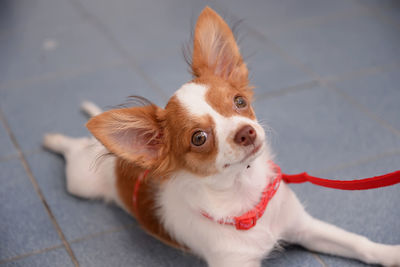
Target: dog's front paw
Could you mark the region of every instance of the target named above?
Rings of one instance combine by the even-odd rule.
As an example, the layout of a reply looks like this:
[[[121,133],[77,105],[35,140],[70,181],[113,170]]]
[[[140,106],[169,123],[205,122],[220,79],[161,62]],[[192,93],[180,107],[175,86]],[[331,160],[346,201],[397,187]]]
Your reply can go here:
[[[396,245],[398,246],[391,246],[390,249],[387,254],[387,261],[383,262],[383,265],[386,266],[395,266],[400,267],[400,245]]]
[[[391,266],[389,267],[395,266],[400,267],[400,245],[391,246],[387,245],[381,245],[378,249],[374,250],[375,257],[372,259],[370,259],[370,263],[380,264],[384,266]]]

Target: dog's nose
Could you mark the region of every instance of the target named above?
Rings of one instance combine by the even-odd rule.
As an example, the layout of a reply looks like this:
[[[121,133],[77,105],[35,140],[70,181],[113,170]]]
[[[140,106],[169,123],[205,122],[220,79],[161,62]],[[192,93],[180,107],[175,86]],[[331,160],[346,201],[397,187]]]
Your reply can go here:
[[[251,126],[250,125],[246,125],[239,129],[234,138],[234,142],[239,145],[243,146],[247,146],[254,143],[255,140],[257,136],[255,129]]]

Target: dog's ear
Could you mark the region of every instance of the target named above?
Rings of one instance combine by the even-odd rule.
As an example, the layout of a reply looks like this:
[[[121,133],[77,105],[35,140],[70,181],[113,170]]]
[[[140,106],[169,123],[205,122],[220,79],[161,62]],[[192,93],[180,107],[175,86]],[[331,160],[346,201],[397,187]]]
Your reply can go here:
[[[112,153],[118,156],[135,163],[145,168],[151,168],[156,164],[161,155],[163,148],[163,132],[161,124],[161,118],[164,110],[154,105],[149,105],[142,107],[124,108],[107,111],[90,119],[86,125],[90,132]]]
[[[248,69],[241,56],[239,49],[232,32],[227,24],[215,11],[208,7],[206,7],[201,13],[196,24],[194,35],[192,62],[192,71],[195,77],[199,77],[203,75],[212,74],[220,77],[234,83],[247,84],[248,82]]]

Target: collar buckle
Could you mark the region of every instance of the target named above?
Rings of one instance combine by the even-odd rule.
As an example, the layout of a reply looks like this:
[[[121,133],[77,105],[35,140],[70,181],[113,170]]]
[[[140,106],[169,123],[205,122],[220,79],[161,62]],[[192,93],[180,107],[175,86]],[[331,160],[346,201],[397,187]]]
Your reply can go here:
[[[257,214],[255,213],[249,213],[251,214],[247,214],[244,216],[236,217],[235,220],[235,226],[237,230],[248,230],[252,228],[256,225],[257,221]]]

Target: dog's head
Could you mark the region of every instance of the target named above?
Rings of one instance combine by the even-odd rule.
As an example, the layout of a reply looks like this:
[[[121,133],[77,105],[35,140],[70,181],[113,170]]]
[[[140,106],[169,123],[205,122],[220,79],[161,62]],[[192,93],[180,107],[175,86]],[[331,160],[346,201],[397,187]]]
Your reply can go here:
[[[147,169],[151,169],[162,174],[168,173],[182,169],[203,177],[218,173],[223,173],[228,170],[243,169],[255,159],[264,148],[265,133],[262,127],[258,124],[251,103],[253,93],[248,78],[248,70],[241,56],[232,31],[222,18],[210,8],[206,7],[199,16],[194,33],[193,51],[191,66],[194,78],[191,82],[184,84],[171,98],[164,109],[154,105],[110,110],[93,118],[88,122],[87,126],[94,136],[111,152],[118,156]]]

